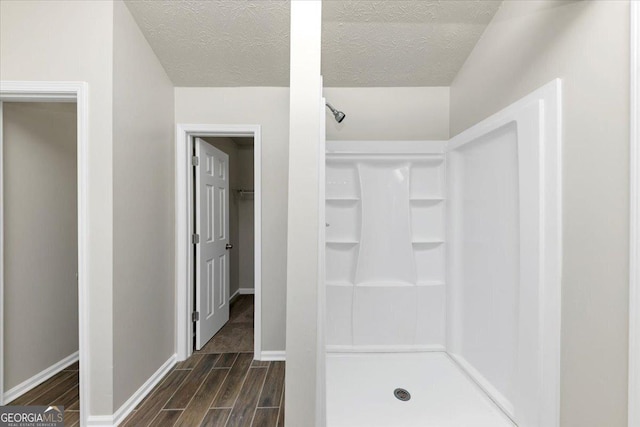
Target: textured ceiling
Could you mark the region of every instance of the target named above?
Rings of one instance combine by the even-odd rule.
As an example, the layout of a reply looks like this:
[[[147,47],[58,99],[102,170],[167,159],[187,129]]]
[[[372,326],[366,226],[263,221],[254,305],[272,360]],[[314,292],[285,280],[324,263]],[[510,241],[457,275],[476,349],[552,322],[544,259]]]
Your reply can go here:
[[[461,1],[393,0],[380,1],[342,0],[324,0],[323,5],[323,28],[322,69],[325,86],[367,87],[372,86],[446,86],[450,84],[502,1],[474,0]],[[289,39],[290,3],[285,0],[127,0],[129,8],[174,83],[178,86],[289,86]]]
[[[289,86],[289,45],[290,5],[288,1],[262,0],[245,1],[239,0],[201,1],[189,0],[128,0],[127,5],[174,84],[178,86]]]

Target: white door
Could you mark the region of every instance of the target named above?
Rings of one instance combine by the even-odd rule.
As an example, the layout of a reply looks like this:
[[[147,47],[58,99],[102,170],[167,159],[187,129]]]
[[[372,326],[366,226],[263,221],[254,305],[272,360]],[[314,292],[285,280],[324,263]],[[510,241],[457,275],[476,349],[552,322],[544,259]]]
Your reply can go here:
[[[228,155],[198,137],[195,141],[197,162],[196,171],[195,199],[196,203],[195,233],[197,234],[196,257],[196,349],[201,349],[224,325],[229,319],[229,250],[232,246],[229,240],[229,168]]]

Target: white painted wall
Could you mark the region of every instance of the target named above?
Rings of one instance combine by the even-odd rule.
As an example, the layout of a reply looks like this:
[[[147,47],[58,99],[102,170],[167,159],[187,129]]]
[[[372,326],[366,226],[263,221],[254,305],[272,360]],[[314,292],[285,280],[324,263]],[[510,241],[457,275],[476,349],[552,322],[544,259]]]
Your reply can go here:
[[[323,177],[321,165],[324,157],[320,151],[324,132],[321,113],[323,109],[321,89],[322,81],[320,73],[321,47],[322,1],[291,2],[291,45],[290,98],[289,103],[291,114],[289,126],[289,183],[287,243],[287,296],[286,341],[287,361],[285,381],[286,393],[285,419],[288,426],[318,426],[319,413],[324,413],[325,408],[318,406],[320,384],[317,370],[325,364],[320,355],[318,334],[320,329],[318,312],[320,267],[319,262],[319,226],[321,211],[319,182]]]
[[[3,148],[4,264],[5,268],[3,304],[5,309],[4,328],[4,391],[12,388],[78,351],[78,289],[76,275],[78,266],[77,229],[76,105],[72,103],[3,103]]]
[[[123,2],[119,0],[114,2],[113,109],[114,249],[113,316],[114,409],[118,408],[158,369],[173,355],[175,347],[174,340],[174,202],[173,142],[174,138],[174,96],[173,85]]]
[[[113,409],[112,285],[113,281],[112,238],[113,221],[112,176],[112,57],[113,35],[113,3],[106,1],[43,1],[0,1],[0,77],[4,80],[34,80],[87,81],[89,88],[89,109],[88,246],[88,283],[90,283],[88,311],[91,360],[81,362],[91,370],[91,382],[89,410],[92,415],[111,414]]]
[[[326,100],[335,108],[344,112],[347,118],[338,125],[328,108],[326,118],[327,140],[444,140],[449,138],[449,87],[387,87],[355,88],[330,88],[323,89]]]
[[[628,210],[629,172],[628,168],[629,90],[629,1],[562,2],[558,1],[507,1],[502,5],[451,86],[451,135],[456,134],[557,77],[563,78],[564,159],[563,164],[563,218],[564,222],[561,423],[562,427],[626,427],[627,400],[628,264]]]

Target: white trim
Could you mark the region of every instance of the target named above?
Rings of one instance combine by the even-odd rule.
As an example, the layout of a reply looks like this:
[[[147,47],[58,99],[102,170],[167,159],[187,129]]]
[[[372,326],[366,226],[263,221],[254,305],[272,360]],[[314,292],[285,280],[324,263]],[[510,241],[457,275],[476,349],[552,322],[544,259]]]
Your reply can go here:
[[[88,86],[87,82],[44,82],[0,81],[0,101],[8,101],[71,102],[75,99],[77,106],[77,171],[78,201],[78,296],[79,318],[79,357],[80,365],[79,378],[80,400],[80,426],[85,427],[90,411],[89,403],[90,373],[88,366],[90,359],[88,328],[89,322],[88,297],[88,285],[89,245],[87,228],[89,215],[88,206],[88,188],[89,162],[88,158],[89,138],[88,128],[89,124]],[[0,342],[3,342],[3,315],[0,303]],[[3,291],[3,281],[4,271],[0,262],[0,296]],[[0,350],[0,381],[3,381],[3,355]],[[0,404],[3,404],[3,387],[0,386]],[[2,236],[0,232],[0,254],[3,249]],[[2,219],[0,215],[0,231],[2,228]],[[2,198],[0,198],[0,213],[1,209]]]
[[[640,427],[640,39],[640,5],[635,1],[630,1],[630,35],[631,39],[630,62],[630,218],[630,281],[629,296],[630,300],[629,339],[629,375],[628,398],[628,427]]]
[[[171,370],[176,365],[176,355],[174,353],[137,391],[113,414],[112,424],[116,426],[120,424],[152,390]]]
[[[268,361],[285,361],[286,359],[286,351],[262,351],[261,354],[261,358],[255,360]]]
[[[254,358],[260,361],[262,308],[261,299],[262,267],[261,247],[262,239],[261,157],[261,125],[176,124],[175,159],[175,251],[176,275],[175,279],[176,301],[175,336],[177,361],[186,360],[192,353],[190,313],[194,310],[191,285],[193,280],[190,266],[193,265],[193,255],[191,250],[190,235],[193,228],[191,210],[191,180],[189,176],[191,156],[191,140],[194,136],[203,137],[231,137],[246,136],[254,138],[254,279],[255,304],[254,327]]]
[[[444,154],[446,148],[447,140],[428,140],[392,141],[378,140],[374,141],[356,140],[326,140],[326,154],[330,155],[335,153],[346,154],[363,154],[363,147],[366,147],[366,154],[390,154],[397,155],[401,154],[405,155],[428,154]]]
[[[114,427],[113,416],[107,415],[99,415],[97,416],[89,416],[86,421],[86,427]]]
[[[49,379],[66,368],[79,360],[79,352],[74,352],[74,353],[66,357],[28,379],[12,388],[4,393],[4,398],[7,403],[11,402],[22,395]]]
[[[239,288],[237,292],[240,295],[254,295],[255,293],[255,289],[253,288]]]
[[[431,345],[391,345],[387,346],[377,345],[365,345],[361,346],[343,345],[326,345],[326,353],[397,353],[420,352],[445,352],[446,350],[445,346],[440,344],[435,344]]]

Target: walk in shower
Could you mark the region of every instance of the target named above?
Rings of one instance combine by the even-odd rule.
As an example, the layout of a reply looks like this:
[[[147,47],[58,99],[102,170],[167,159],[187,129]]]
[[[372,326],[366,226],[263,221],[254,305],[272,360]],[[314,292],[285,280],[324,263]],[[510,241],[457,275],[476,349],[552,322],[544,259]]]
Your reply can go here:
[[[559,111],[560,81],[555,81],[449,141],[326,141],[325,197],[326,395],[328,427],[504,427],[553,427],[558,421],[560,204],[559,165]]]

